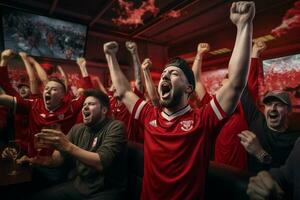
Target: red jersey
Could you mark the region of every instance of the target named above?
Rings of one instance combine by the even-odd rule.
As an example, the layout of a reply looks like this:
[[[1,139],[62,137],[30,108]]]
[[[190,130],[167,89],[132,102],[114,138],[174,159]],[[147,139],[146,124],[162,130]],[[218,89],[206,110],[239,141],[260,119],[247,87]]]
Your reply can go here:
[[[75,124],[78,114],[81,114],[82,105],[85,98],[81,97],[76,100],[70,100],[64,101],[63,105],[53,112],[49,111],[45,108],[44,102],[42,98],[26,100],[16,97],[14,98],[16,105],[16,113],[27,113],[29,117],[29,134],[28,141],[29,145],[28,150],[28,155],[33,157],[36,153],[33,142],[34,140],[34,135],[40,132],[42,128],[51,124],[60,124],[61,130],[63,133],[67,134],[71,127]],[[48,149],[41,153],[49,156],[53,151]]]
[[[143,128],[140,124],[130,113],[125,105],[120,101],[119,101],[114,97],[112,92],[108,92],[108,94],[110,101],[110,105],[111,113],[114,118],[115,119],[121,121],[125,124],[126,128],[127,136],[128,140],[135,142],[140,142],[141,144],[144,140],[144,132]],[[141,93],[140,93],[135,87],[134,92],[138,97],[143,98],[143,94]]]
[[[212,133],[215,126],[219,124],[226,114],[223,111],[215,98],[212,101],[199,109],[192,109],[189,105],[172,115],[168,115],[161,110],[140,99],[135,104],[132,115],[142,123],[144,127],[144,173],[142,191],[142,200],[180,199],[191,200],[204,198],[205,179],[209,162],[210,150],[213,138]]]
[[[0,67],[0,72],[2,75],[0,82],[1,85],[7,94],[15,97],[15,102],[17,102],[17,111],[15,115],[15,137],[20,143],[21,148],[31,156],[35,155],[35,151],[33,147],[33,140],[36,133],[40,132],[41,128],[50,124],[55,123],[61,124],[62,131],[67,134],[70,128],[75,124],[74,117],[76,119],[78,115],[81,115],[81,110],[83,102],[85,98],[83,97],[76,100],[72,100],[69,93],[64,97],[64,105],[56,111],[51,114],[58,115],[61,120],[57,121],[54,117],[41,120],[38,118],[42,116],[40,115],[46,116],[49,111],[47,111],[44,105],[43,99],[41,95],[32,95],[26,100],[22,98],[19,94],[11,85],[9,80],[7,67]],[[89,76],[84,78],[83,77],[84,88],[92,88],[92,84]]]
[[[246,151],[240,142],[240,137],[239,139],[238,134],[245,130],[249,129],[248,126],[241,103],[239,102],[233,114],[228,119],[222,127],[218,135],[215,143],[215,147],[214,158],[216,162],[229,165],[240,169],[247,170],[248,166],[247,155]],[[257,101],[258,97],[258,78],[262,76],[262,69],[261,62],[256,58],[252,58],[251,61],[250,71],[248,79],[248,89],[255,101]]]

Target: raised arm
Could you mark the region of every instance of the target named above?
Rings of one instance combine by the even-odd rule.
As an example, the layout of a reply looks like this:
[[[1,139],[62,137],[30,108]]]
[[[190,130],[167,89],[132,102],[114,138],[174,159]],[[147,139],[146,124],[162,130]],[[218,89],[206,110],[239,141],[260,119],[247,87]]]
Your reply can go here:
[[[201,78],[202,69],[202,65],[203,55],[210,50],[210,47],[208,43],[199,43],[197,49],[197,53],[194,60],[192,68],[195,78],[196,85],[195,90],[196,93],[200,100],[205,96],[206,92],[206,90]]]
[[[152,63],[150,59],[148,58],[146,58],[143,62],[141,66],[143,73],[144,76],[146,89],[148,94],[151,101],[154,106],[158,106],[159,104],[159,97],[155,86],[152,79],[150,71],[150,67],[152,66]]]
[[[60,73],[66,87],[67,89],[68,87],[68,79],[66,74],[63,69],[59,64],[57,67]]]
[[[135,82],[135,86],[138,90],[138,91],[142,93],[143,91],[143,87],[141,74],[140,69],[141,63],[139,57],[136,43],[132,41],[127,41],[125,44],[132,57],[133,61],[134,72]]]
[[[27,57],[29,62],[33,65],[37,73],[40,80],[42,81],[44,87],[48,82],[48,77],[46,72],[40,64],[32,57]]]
[[[92,78],[94,82],[95,81],[97,84],[99,89],[106,94],[107,94],[107,90],[106,89],[100,80],[100,78],[98,77],[94,77]]]
[[[260,54],[266,49],[266,44],[262,41],[254,41],[252,50],[250,70],[248,80],[248,87],[249,91],[252,96],[254,101],[257,102],[258,99],[259,85],[260,84],[264,85],[263,68],[260,58]]]
[[[231,7],[230,16],[231,21],[235,24],[237,28],[237,32],[235,44],[232,55],[229,62],[228,73],[228,81],[217,91],[216,96],[219,103],[222,108],[227,114],[231,114],[235,109],[242,93],[246,85],[249,67],[250,55],[251,44],[252,38],[252,30],[253,28],[252,21],[255,14],[255,7],[253,2],[234,2]]]
[[[19,52],[19,55],[24,63],[25,67],[27,73],[29,78],[30,90],[32,94],[39,94],[38,79],[36,78],[34,70],[31,64],[28,59],[27,54],[24,52]]]
[[[132,91],[129,83],[127,79],[121,70],[117,60],[116,58],[116,54],[118,50],[118,43],[114,42],[107,42],[109,43],[105,43],[103,47],[104,51],[108,64],[112,81],[113,84],[116,90],[116,92],[119,97],[126,106],[129,111],[132,112],[134,106],[138,99],[138,98]]]
[[[83,78],[88,77],[89,75],[87,71],[86,65],[86,61],[85,58],[81,57],[79,57],[78,59],[77,57],[76,63],[78,64],[81,74]]]
[[[0,71],[1,77],[0,81],[0,85],[5,92],[7,94],[13,96],[19,97],[21,98],[20,94],[13,88],[10,82],[7,65],[10,59],[14,57],[14,55],[15,55],[11,49],[5,49],[1,54]]]

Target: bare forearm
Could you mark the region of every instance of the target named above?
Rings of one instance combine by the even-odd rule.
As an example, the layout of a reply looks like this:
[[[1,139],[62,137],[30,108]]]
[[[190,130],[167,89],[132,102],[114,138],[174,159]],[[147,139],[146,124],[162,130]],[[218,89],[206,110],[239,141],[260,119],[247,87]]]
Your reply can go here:
[[[150,69],[147,69],[143,70],[143,72],[145,80],[145,84],[147,92],[151,101],[153,105],[157,106],[158,104],[159,99],[158,94],[153,82],[150,71],[148,70]]]
[[[38,81],[34,73],[34,71],[32,67],[32,66],[27,59],[28,58],[21,57],[23,62],[24,62],[25,68],[29,78],[30,90],[32,94],[38,94],[39,92],[38,85]]]
[[[236,39],[235,44],[231,58],[229,62],[228,75],[230,84],[235,88],[242,90],[245,86],[247,81],[247,77],[249,69],[250,55],[251,49],[252,33],[253,27],[252,23],[247,23],[236,27],[238,28],[237,29],[237,35]]]
[[[41,80],[44,86],[48,83],[48,78],[47,74],[40,64],[36,61],[35,62],[34,60],[33,65],[35,68],[40,80]]]
[[[142,90],[142,81],[140,69],[141,63],[139,57],[137,53],[131,53],[133,60],[134,73],[135,79],[135,85],[137,89],[141,92]]]
[[[202,61],[203,55],[201,54],[197,54],[194,60],[192,68],[195,78],[196,86],[195,91],[200,100],[203,98],[206,92],[206,90],[202,81],[200,73],[202,73]]]
[[[129,83],[127,79],[121,70],[115,55],[110,55],[106,54],[106,57],[108,64],[111,76],[112,82],[116,89],[118,96],[122,97],[123,96],[124,96],[126,92],[131,90],[130,84]]]
[[[87,151],[73,144],[72,144],[70,148],[71,149],[66,152],[68,153],[77,159],[81,162],[98,170],[101,171],[103,170],[103,167],[101,163],[101,159],[99,154],[94,152]]]
[[[88,74],[87,70],[86,65],[82,65],[78,67],[80,67],[81,74],[83,78],[88,76]]]

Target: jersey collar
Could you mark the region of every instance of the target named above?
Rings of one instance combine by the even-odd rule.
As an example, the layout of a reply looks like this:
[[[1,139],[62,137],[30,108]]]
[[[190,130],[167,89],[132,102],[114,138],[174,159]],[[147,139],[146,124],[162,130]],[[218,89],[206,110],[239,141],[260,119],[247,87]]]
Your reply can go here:
[[[170,121],[177,117],[185,114],[186,113],[191,110],[191,106],[189,105],[188,105],[183,108],[170,115],[169,115],[163,111],[161,113],[162,117],[167,120]]]

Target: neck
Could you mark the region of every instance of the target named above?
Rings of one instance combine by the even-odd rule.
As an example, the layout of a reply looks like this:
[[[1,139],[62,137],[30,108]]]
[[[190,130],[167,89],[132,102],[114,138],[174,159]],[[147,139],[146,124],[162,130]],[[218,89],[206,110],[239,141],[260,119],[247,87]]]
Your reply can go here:
[[[181,105],[175,106],[171,108],[163,108],[163,113],[164,111],[167,115],[171,115],[183,109],[187,106],[189,105],[187,104],[183,105]]]
[[[284,126],[277,128],[275,128],[268,126],[271,130],[278,132],[285,132],[286,131],[288,127],[286,123]]]

